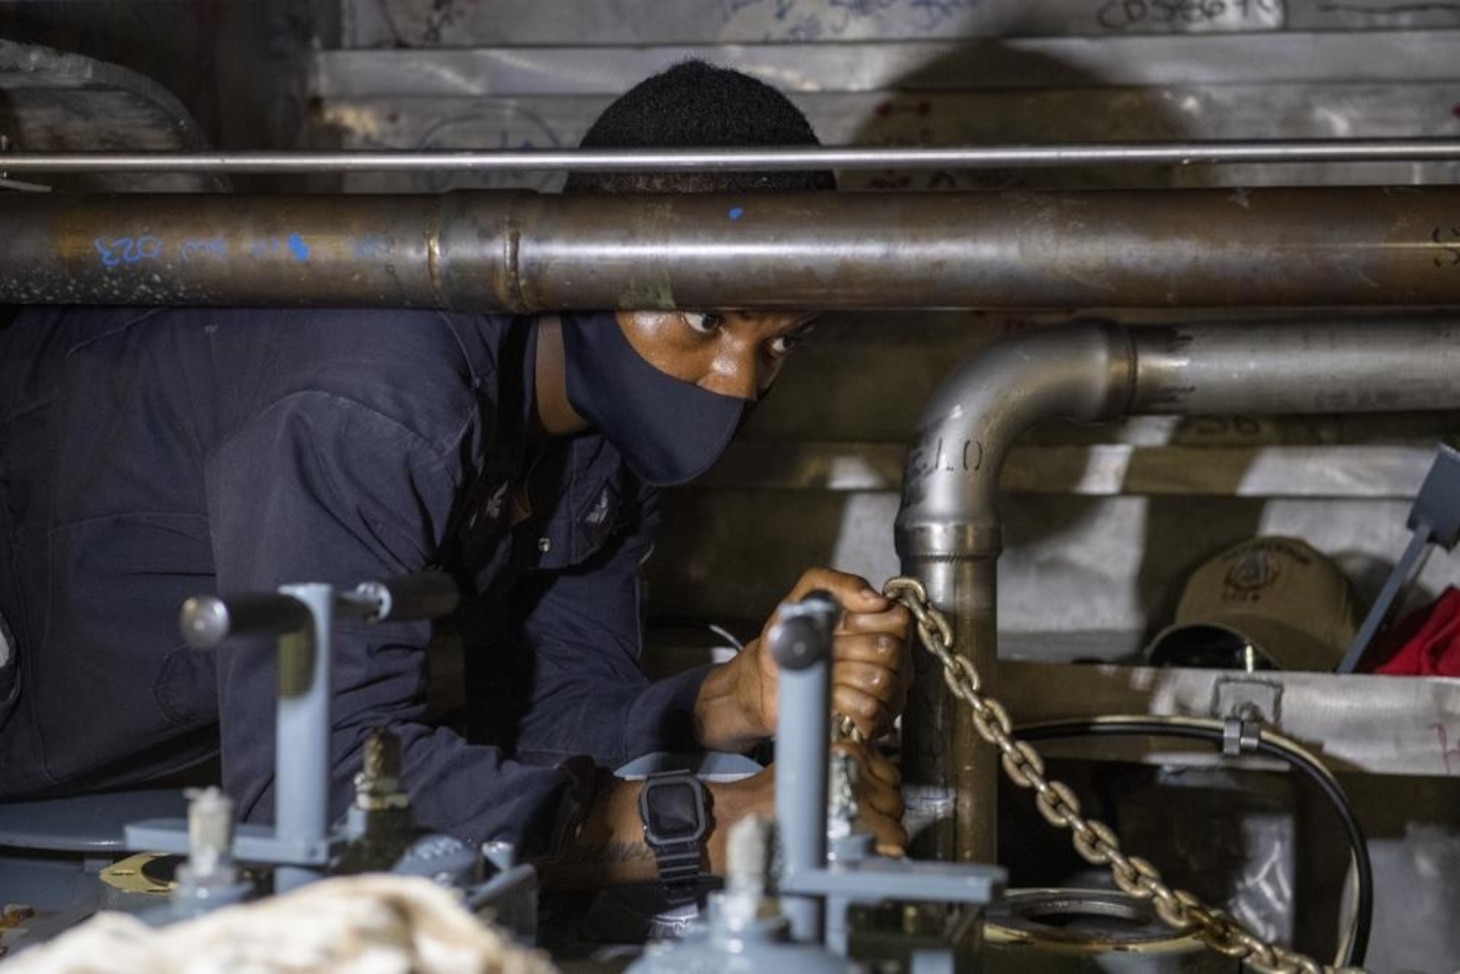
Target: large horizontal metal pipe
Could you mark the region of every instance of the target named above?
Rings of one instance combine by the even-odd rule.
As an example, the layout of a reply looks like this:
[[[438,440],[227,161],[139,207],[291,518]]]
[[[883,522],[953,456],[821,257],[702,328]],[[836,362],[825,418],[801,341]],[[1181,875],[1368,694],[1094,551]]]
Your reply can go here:
[[[1445,138],[1371,139],[1077,143],[998,146],[927,147],[843,147],[743,149],[394,150],[300,151],[11,153],[0,159],[0,171],[14,173],[212,172],[217,173],[289,173],[422,171],[538,172],[545,171],[760,171],[810,169],[966,169],[1103,165],[1173,165],[1259,163],[1442,161],[1460,159],[1460,140]]]
[[[948,378],[926,407],[907,465],[895,537],[904,572],[923,579],[935,604],[951,613],[959,652],[969,656],[992,693],[997,660],[996,565],[1002,543],[997,498],[1002,464],[1015,440],[1033,425],[1057,417],[1090,422],[1137,414],[1289,414],[1460,409],[1460,319],[1432,317],[1366,320],[1320,324],[1281,322],[1134,328],[1096,322],[1034,330],[1000,342],[966,361]],[[920,669],[904,724],[904,769],[908,782],[954,795],[955,814],[939,832],[936,853],[968,861],[994,861],[996,767],[991,749],[974,738],[964,709],[947,691],[934,665]]]
[[[0,211],[0,303],[82,303],[391,306],[522,311],[580,308],[780,308],[1447,305],[1460,303],[1460,232],[1449,215],[1460,210],[1460,186],[1418,189],[1330,188],[1052,193],[847,193],[638,196],[568,196],[483,192],[425,196],[6,195]]]
[[[1235,327],[1225,324],[1192,324],[1171,328],[1133,328],[1129,331],[1136,367],[1126,414],[1240,415],[1278,415],[1441,410],[1460,407],[1460,319],[1452,316],[1429,319],[1376,319],[1338,324],[1272,324]]]

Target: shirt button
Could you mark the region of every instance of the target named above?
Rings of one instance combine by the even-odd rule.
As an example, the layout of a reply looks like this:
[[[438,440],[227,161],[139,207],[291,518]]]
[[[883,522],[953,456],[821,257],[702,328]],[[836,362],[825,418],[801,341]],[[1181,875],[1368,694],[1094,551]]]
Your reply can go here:
[[[537,545],[540,552],[545,554],[550,552],[552,547],[552,543],[550,539],[545,537],[539,539]]]

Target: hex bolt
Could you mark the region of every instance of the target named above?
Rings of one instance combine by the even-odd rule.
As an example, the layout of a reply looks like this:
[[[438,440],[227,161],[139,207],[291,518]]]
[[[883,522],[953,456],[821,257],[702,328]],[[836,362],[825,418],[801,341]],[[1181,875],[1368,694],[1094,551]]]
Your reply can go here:
[[[774,826],[769,819],[752,815],[741,819],[730,829],[727,842],[727,859],[722,914],[727,925],[733,929],[742,928],[750,923],[760,915],[767,896]]]

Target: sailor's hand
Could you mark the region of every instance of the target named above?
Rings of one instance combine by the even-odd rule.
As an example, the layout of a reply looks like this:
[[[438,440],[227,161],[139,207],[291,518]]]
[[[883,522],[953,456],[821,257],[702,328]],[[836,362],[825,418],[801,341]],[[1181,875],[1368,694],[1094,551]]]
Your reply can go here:
[[[853,783],[858,812],[853,823],[857,831],[870,833],[874,839],[877,852],[883,855],[900,857],[905,854],[907,835],[901,821],[904,810],[899,770],[871,745],[844,742],[836,745],[836,750],[850,756],[856,764]]]
[[[872,747],[848,742],[836,745],[838,750],[849,755],[855,763],[853,778],[857,810],[854,826],[857,831],[872,834],[877,852],[883,855],[900,856],[904,854],[907,838],[901,823],[903,808],[898,769]],[[753,815],[768,819],[774,819],[774,784],[775,766],[771,765],[754,775],[732,782],[711,784],[713,827],[706,845],[712,873],[723,876],[727,855],[727,838],[732,826],[744,816]]]
[[[813,569],[803,574],[784,601],[797,602],[818,589],[829,593],[844,607],[833,635],[832,711],[847,716],[869,740],[888,732],[905,703],[912,672],[908,640],[909,612],[876,591],[862,577],[827,569]],[[739,655],[706,678],[696,705],[700,742],[707,748],[740,751],[775,735],[779,669],[765,642],[774,616]]]

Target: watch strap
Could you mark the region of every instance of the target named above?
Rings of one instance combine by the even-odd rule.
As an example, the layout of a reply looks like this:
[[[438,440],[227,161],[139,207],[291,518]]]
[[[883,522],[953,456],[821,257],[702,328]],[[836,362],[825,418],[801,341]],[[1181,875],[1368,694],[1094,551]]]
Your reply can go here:
[[[699,882],[702,872],[702,851],[700,841],[690,841],[659,846],[653,849],[657,863],[660,881],[665,899],[672,907],[694,902],[698,897]]]

